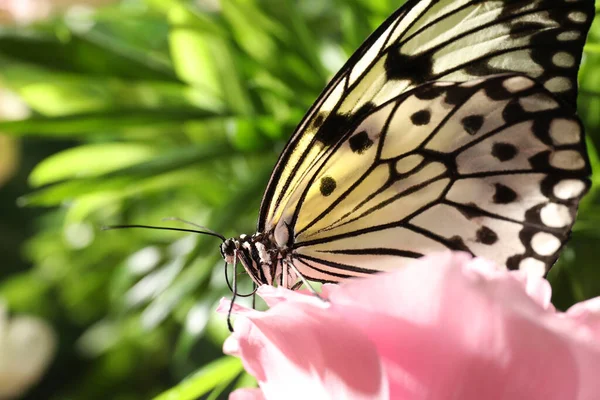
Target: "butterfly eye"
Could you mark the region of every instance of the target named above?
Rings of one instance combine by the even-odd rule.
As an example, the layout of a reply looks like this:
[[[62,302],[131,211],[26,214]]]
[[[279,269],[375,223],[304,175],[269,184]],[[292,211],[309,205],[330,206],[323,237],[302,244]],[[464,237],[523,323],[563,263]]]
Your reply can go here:
[[[221,255],[224,259],[229,260],[233,258],[235,250],[236,250],[236,246],[235,242],[231,239],[227,239],[221,244],[220,249]]]

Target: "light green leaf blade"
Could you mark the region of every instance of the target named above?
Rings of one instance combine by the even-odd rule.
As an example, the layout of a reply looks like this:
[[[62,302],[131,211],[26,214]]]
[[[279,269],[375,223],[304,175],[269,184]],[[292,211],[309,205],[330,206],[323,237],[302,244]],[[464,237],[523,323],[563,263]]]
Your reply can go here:
[[[29,177],[29,183],[34,187],[38,187],[65,179],[99,176],[112,171],[134,165],[150,159],[157,154],[157,148],[148,145],[135,143],[106,143],[104,144],[95,144],[83,145],[60,152],[45,159],[36,166]]]
[[[153,399],[155,400],[194,400],[226,382],[231,382],[243,369],[242,363],[239,359],[232,357],[223,357],[207,365],[189,377],[173,388],[166,391]]]

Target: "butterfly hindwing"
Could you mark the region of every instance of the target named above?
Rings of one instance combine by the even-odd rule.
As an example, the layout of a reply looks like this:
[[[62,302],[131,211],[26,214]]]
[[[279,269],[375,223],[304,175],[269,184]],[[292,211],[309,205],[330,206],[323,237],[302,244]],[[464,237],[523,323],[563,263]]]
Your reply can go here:
[[[594,1],[588,0],[409,0],[371,36],[332,80],[296,130],[282,154],[273,173],[262,202],[258,226],[258,231],[267,231],[275,227],[282,216],[284,209],[295,206],[288,201],[301,189],[304,178],[317,168],[340,141],[345,140],[351,128],[366,115],[370,115],[373,110],[422,83],[435,80],[461,82],[492,74],[520,72],[534,78],[559,99],[565,106],[574,108],[577,92],[576,76],[586,35],[594,14]]]
[[[463,250],[490,259],[514,269],[530,269],[542,274],[554,263],[574,221],[578,201],[587,191],[589,168],[581,125],[571,109],[560,102],[542,85],[527,77],[518,75],[501,75],[464,83],[434,82],[421,85],[378,107],[356,124],[346,139],[335,146],[320,166],[304,176],[290,201],[279,222],[279,227],[293,226],[294,235],[294,257],[301,272],[309,279],[330,281],[396,267],[405,261],[433,251],[447,249]]]

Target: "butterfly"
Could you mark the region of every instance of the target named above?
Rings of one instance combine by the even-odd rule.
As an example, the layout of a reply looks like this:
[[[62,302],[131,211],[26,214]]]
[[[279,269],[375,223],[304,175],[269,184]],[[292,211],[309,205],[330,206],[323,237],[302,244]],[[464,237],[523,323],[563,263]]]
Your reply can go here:
[[[397,268],[427,253],[447,249],[463,251],[492,260],[511,270],[520,269],[543,275],[553,265],[570,234],[579,201],[589,188],[590,163],[587,157],[582,124],[576,115],[577,75],[585,40],[595,12],[593,0],[409,0],[380,26],[337,73],[298,126],[279,157],[262,200],[256,234],[223,240],[220,251],[227,265],[241,263],[256,285],[267,284],[295,288],[307,281],[333,282]]]
[[[463,251],[491,260],[506,268],[544,275],[555,262],[575,220],[578,204],[589,188],[590,165],[586,151],[583,127],[576,114],[577,74],[586,38],[595,12],[593,0],[408,0],[367,39],[334,77],[300,123],[283,150],[271,176],[262,201],[256,234],[227,239],[212,231],[201,232],[222,238],[220,250],[227,266],[241,263],[257,287],[264,284],[296,288],[307,281],[334,282],[397,268],[428,253],[447,249]],[[237,294],[234,272],[233,293]]]

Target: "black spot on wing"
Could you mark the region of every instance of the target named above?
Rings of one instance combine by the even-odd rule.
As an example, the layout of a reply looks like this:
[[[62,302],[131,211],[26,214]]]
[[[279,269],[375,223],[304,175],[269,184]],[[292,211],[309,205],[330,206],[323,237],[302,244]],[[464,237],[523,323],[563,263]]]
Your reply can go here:
[[[509,270],[518,270],[519,268],[520,263],[524,258],[525,257],[521,254],[517,254],[508,258],[506,262],[506,265]]]
[[[456,87],[453,85],[447,86],[433,83],[433,84],[425,85],[416,89],[414,93],[415,97],[421,100],[432,100],[437,98],[441,96],[446,93],[449,87]]]
[[[547,204],[542,203],[532,207],[525,212],[525,221],[526,221],[530,224],[541,226],[545,226],[545,224],[542,220],[541,215],[541,211]]]
[[[430,122],[431,118],[431,112],[428,110],[421,110],[417,112],[416,112],[410,117],[413,124],[419,126],[427,125]]]
[[[355,153],[361,154],[368,149],[373,145],[373,141],[369,137],[367,131],[362,131],[352,136],[349,140],[350,149]]]
[[[472,115],[462,119],[462,124],[466,132],[471,135],[475,135],[481,128],[484,122],[484,117],[480,115]]]
[[[514,202],[518,196],[516,192],[509,187],[499,183],[495,183],[495,192],[493,198],[494,203],[499,204],[508,204]]]
[[[338,114],[333,114],[328,116],[322,123],[315,136],[315,139],[327,147],[333,145],[339,141],[347,131],[351,121],[350,116]]]
[[[479,85],[473,86],[464,86],[460,85],[454,87],[446,93],[445,102],[446,104],[454,106],[462,105],[464,103],[470,98],[471,98],[476,91],[479,90]]]
[[[317,114],[314,120],[313,125],[316,128],[320,128],[325,120],[326,116],[327,118],[327,113],[321,112]]]
[[[326,117],[320,126],[315,136],[315,140],[319,141],[326,147],[332,146],[348,135],[347,134],[353,130],[353,127],[361,121],[374,110],[376,106],[371,102],[365,104],[356,111],[350,114],[337,114],[333,113]]]
[[[320,191],[322,195],[326,197],[332,194],[335,189],[337,185],[335,180],[333,178],[326,176],[327,177],[323,177],[320,181]]]
[[[502,113],[503,120],[509,123],[516,123],[521,121],[527,117],[527,113],[519,102],[518,99],[514,99],[507,104]]]
[[[492,155],[500,161],[504,162],[508,161],[512,159],[518,154],[518,150],[513,144],[507,143],[495,143],[492,148]]]
[[[542,171],[547,170],[555,170],[555,168],[551,166],[550,161],[550,157],[552,153],[551,151],[542,151],[531,157],[528,160],[533,169]]]
[[[472,253],[471,252],[467,245],[466,245],[461,237],[457,235],[452,237],[448,240],[448,244],[447,244],[450,249],[458,251],[464,251],[470,253]]]
[[[504,86],[504,79],[499,79],[487,80],[484,88],[486,96],[495,101],[499,101],[513,99],[514,95]]]
[[[548,146],[553,146],[553,142],[549,134],[551,130],[551,125],[555,115],[558,113],[551,113],[553,114],[538,115],[534,121],[532,129],[533,133],[536,137],[538,139]]]
[[[384,66],[388,80],[407,80],[415,84],[425,83],[432,75],[433,65],[431,54],[424,53],[419,55],[409,56],[402,54],[398,48],[399,47],[394,47],[389,50]]]
[[[492,245],[496,243],[498,241],[498,237],[496,233],[488,227],[482,226],[476,233],[476,241],[483,244],[488,245]]]

